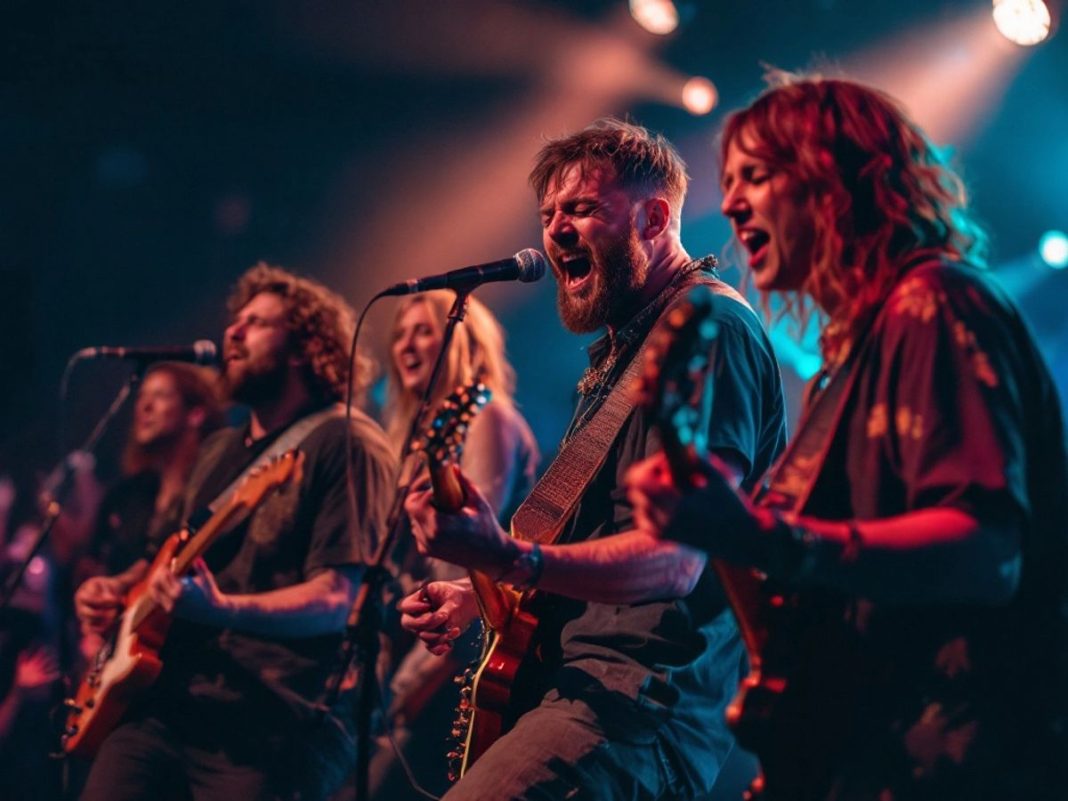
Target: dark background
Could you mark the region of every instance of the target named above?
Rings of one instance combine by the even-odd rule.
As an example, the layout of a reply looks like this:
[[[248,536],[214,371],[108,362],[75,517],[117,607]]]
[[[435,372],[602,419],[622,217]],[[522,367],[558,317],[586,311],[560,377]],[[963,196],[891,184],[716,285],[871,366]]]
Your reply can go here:
[[[225,291],[245,268],[261,258],[316,276],[360,306],[380,287],[402,278],[495,259],[540,242],[534,202],[524,178],[541,139],[573,130],[604,114],[623,114],[667,134],[681,149],[694,179],[685,215],[683,240],[692,254],[722,250],[729,232],[719,213],[712,143],[724,112],[751,99],[761,88],[762,63],[795,70],[815,65],[872,80],[898,95],[939,141],[953,141],[979,211],[993,233],[993,267],[1023,305],[1063,386],[1068,370],[1062,300],[1068,276],[1039,266],[1033,253],[1043,230],[1068,227],[1068,49],[1061,38],[1027,51],[1000,43],[984,0],[767,0],[683,3],[684,25],[668,38],[649,35],[632,23],[623,0],[588,2],[457,0],[394,0],[390,2],[191,2],[181,4],[7,2],[0,37],[0,466],[22,482],[58,459],[57,428],[65,422],[68,446],[80,442],[119,384],[126,368],[98,362],[79,367],[63,410],[56,398],[66,356],[85,345],[184,343],[221,333]],[[579,340],[563,332],[555,318],[552,281],[535,286],[495,286],[479,291],[505,322],[520,380],[519,398],[548,454],[565,425],[575,380],[584,363]],[[722,101],[711,116],[693,117],[677,105],[678,86],[691,73],[714,80]],[[775,337],[792,392],[812,366],[813,350],[780,328]],[[366,342],[380,348],[391,308],[382,303]],[[111,470],[118,433],[105,442],[102,470]]]

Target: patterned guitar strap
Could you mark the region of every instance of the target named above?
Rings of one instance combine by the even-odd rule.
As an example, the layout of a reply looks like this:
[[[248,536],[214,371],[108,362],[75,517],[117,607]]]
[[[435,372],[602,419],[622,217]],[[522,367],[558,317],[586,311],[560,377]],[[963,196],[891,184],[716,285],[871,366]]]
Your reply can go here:
[[[636,404],[632,389],[643,369],[644,355],[649,337],[647,333],[641,346],[635,350],[626,368],[607,397],[588,422],[574,435],[569,438],[545,473],[511,519],[512,536],[544,545],[553,543],[559,536],[578,505],[579,501],[607,458],[610,449]],[[714,292],[744,301],[732,288],[715,278],[701,275],[679,282],[663,300],[655,321],[649,328],[649,334],[668,310],[692,287],[703,284]]]

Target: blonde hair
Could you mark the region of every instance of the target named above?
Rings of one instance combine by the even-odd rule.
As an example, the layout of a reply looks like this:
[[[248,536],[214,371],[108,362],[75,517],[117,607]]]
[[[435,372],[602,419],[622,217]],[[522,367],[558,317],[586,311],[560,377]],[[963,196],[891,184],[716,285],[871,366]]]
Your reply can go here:
[[[465,320],[456,327],[431,404],[434,410],[446,396],[459,386],[473,382],[477,376],[492,392],[494,402],[512,404],[515,387],[515,371],[506,359],[503,329],[490,310],[478,300],[470,297]],[[392,345],[400,322],[405,313],[417,304],[423,304],[428,311],[438,334],[442,334],[455,296],[448,290],[438,290],[403,298],[398,305],[393,319],[390,357],[388,361],[387,416],[387,434],[395,450],[399,452],[420,402],[421,396],[404,388],[392,353]]]

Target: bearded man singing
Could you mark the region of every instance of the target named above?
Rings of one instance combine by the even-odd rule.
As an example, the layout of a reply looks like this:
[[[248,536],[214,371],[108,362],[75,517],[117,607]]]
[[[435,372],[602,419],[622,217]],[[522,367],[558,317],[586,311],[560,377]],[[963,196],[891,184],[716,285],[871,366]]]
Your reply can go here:
[[[543,147],[530,178],[540,204],[544,243],[558,286],[558,306],[564,326],[577,333],[607,330],[590,348],[591,365],[579,384],[580,399],[558,459],[531,497],[571,492],[579,497],[554,523],[555,535],[542,538],[525,526],[529,502],[513,518],[514,539],[499,526],[489,505],[470,482],[465,482],[466,504],[456,515],[436,509],[429,491],[412,493],[406,505],[420,546],[433,556],[482,571],[503,584],[536,591],[530,605],[539,620],[531,656],[517,674],[505,723],[510,726],[466,771],[446,799],[625,799],[692,798],[709,791],[732,745],[722,714],[737,679],[742,656],[738,632],[717,582],[699,549],[667,542],[636,530],[621,479],[629,466],[659,447],[648,413],[619,402],[623,377],[662,311],[698,284],[708,293],[721,334],[704,384],[714,384],[713,408],[707,434],[712,449],[733,468],[735,481],[745,487],[763,473],[785,440],[780,375],[758,318],[739,296],[714,277],[714,258],[692,259],[680,243],[681,212],[688,181],[682,160],[666,140],[632,124],[608,119]],[[442,651],[478,613],[469,583],[437,582],[401,601],[402,621],[434,650]],[[593,460],[601,460],[583,480],[559,482],[555,468],[578,450],[598,449],[597,441],[611,442]]]

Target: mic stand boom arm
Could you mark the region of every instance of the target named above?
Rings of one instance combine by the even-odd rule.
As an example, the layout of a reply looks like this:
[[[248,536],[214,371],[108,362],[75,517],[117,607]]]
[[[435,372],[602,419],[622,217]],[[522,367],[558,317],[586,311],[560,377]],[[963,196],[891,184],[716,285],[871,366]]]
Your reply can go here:
[[[13,597],[29,564],[48,538],[63,509],[63,503],[70,488],[73,469],[69,459],[64,455],[61,465],[61,477],[54,494],[49,500],[42,524],[29,550],[16,570],[9,576],[0,594],[0,611],[6,609]],[[122,386],[104,415],[98,422],[80,450],[93,454],[108,427],[139,383],[143,375],[145,365],[139,363]]]

